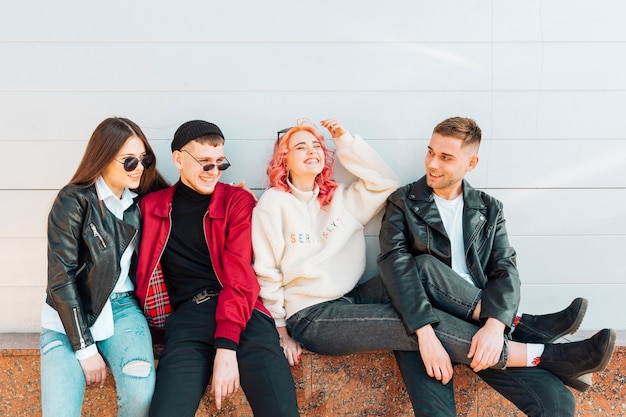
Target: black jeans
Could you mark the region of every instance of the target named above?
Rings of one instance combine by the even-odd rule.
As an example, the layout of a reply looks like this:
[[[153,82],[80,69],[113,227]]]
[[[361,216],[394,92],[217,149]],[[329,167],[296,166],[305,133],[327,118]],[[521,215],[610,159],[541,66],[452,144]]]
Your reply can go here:
[[[545,370],[535,367],[528,368],[510,368],[506,370],[489,369],[478,372],[477,375],[527,415],[533,417],[573,417],[575,413],[575,401],[572,393],[556,376]],[[416,417],[452,417],[457,416],[454,395],[453,380],[445,386],[440,382],[428,376],[424,368],[419,352],[395,351],[395,356],[403,377]]]
[[[165,345],[157,367],[155,391],[150,410],[150,416],[179,417],[193,417],[210,380],[215,354],[214,342],[216,299],[199,304],[189,302],[182,305],[167,318],[165,326]],[[237,355],[241,385],[255,416],[299,416],[293,379],[288,363],[279,342],[279,338],[272,318],[254,309],[246,328],[242,333]]]
[[[534,367],[527,368],[489,369],[478,372],[477,375],[527,415],[534,417],[564,417],[575,416],[575,401],[573,395],[558,377],[548,371]],[[435,331],[452,330],[454,334],[468,341],[472,338],[460,331],[466,328],[458,323],[453,326],[449,325],[448,313],[454,314],[461,323],[465,319],[470,320],[471,315],[466,307],[471,305],[471,312],[482,292],[458,276],[451,268],[429,255],[423,255],[415,258],[422,275],[426,277],[423,283],[436,313],[442,319]],[[403,376],[416,416],[443,417],[456,417],[456,408],[454,398],[453,381],[444,386],[437,380],[427,375],[419,352],[395,351],[396,360]],[[465,324],[475,326],[475,333],[478,329],[477,323],[469,321]],[[455,362],[455,357],[451,354],[451,360]],[[444,343],[444,347],[450,352],[449,348]]]

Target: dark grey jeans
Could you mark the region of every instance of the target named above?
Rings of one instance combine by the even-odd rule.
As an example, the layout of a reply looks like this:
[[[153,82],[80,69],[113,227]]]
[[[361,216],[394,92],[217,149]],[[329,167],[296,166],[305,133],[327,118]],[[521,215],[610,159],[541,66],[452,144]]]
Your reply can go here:
[[[322,354],[341,355],[376,350],[393,350],[406,385],[416,416],[452,417],[456,415],[453,386],[452,382],[445,386],[427,375],[419,353],[416,336],[412,333],[408,333],[397,312],[392,306],[380,277],[376,276],[340,299],[326,302],[303,309],[289,318],[287,324],[293,338],[301,343],[306,349]],[[428,254],[415,258],[423,280],[422,282],[440,322],[434,329],[453,362],[468,365],[471,361],[467,357],[472,337],[479,328],[479,324],[470,320],[481,295],[481,291],[462,279],[446,265]],[[573,416],[575,409],[574,397],[558,378],[549,372],[536,368],[524,368],[504,369],[508,354],[506,339],[502,355],[499,362],[493,368],[477,373],[481,378],[529,416]]]
[[[304,309],[291,316],[287,321],[287,326],[293,338],[299,342],[307,349],[317,353],[329,355],[342,355],[377,350],[390,350],[417,351],[418,347],[416,335],[408,331],[390,301],[380,276],[375,276],[341,298],[321,303]],[[435,300],[435,311],[440,321],[435,328],[435,332],[450,356],[452,361],[458,363],[468,364],[472,361],[467,358],[472,338],[479,328],[477,323],[470,322],[471,316],[480,298],[480,290],[457,278],[453,279],[435,274],[429,274],[432,278],[425,286],[430,296]],[[506,342],[499,362],[493,368],[500,369],[504,368],[508,357]],[[443,305],[448,310],[438,309]],[[428,266],[424,264],[420,268]]]
[[[478,372],[477,375],[527,415],[534,417],[562,416],[566,417],[575,415],[575,401],[572,393],[554,374],[536,367],[512,368],[501,370],[492,368]],[[428,376],[425,370],[419,352],[395,351],[395,356],[403,377],[416,416],[425,417],[456,417],[456,409],[454,397],[453,381],[444,386],[437,380]],[[464,310],[462,306],[473,303],[476,297],[480,298],[480,290],[463,280],[449,267],[430,255],[422,255],[415,258],[421,273],[425,278],[422,282],[433,306],[450,312],[459,318],[471,318],[471,312]],[[438,332],[443,331],[442,327],[446,327],[446,321],[442,321],[438,327]],[[457,361],[451,356],[453,363]],[[442,283],[447,282],[447,286]]]

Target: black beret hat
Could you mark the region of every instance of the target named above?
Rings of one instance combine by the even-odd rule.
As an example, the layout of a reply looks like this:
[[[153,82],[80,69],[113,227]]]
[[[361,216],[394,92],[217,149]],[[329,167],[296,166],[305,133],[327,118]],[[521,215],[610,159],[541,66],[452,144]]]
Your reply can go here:
[[[181,148],[191,141],[199,137],[209,135],[218,135],[224,138],[222,132],[218,126],[212,123],[200,120],[192,120],[194,121],[189,121],[183,124],[176,130],[171,146],[171,151],[181,150]]]

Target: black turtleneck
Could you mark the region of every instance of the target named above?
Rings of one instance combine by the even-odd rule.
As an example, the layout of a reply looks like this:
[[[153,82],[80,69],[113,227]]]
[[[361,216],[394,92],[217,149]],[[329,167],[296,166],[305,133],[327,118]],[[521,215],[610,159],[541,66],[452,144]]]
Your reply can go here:
[[[176,188],[172,204],[172,226],[170,236],[161,260],[164,275],[172,305],[175,310],[183,302],[188,300],[201,291],[207,289],[212,292],[219,292],[221,288],[212,264],[206,238],[204,234],[204,217],[207,212],[212,195],[206,195],[200,194],[179,181]]]

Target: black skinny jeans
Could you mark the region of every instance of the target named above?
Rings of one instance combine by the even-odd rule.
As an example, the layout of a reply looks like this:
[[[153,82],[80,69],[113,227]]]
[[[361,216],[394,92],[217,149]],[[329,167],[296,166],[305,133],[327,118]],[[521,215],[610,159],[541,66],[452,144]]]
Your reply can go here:
[[[216,299],[199,304],[190,301],[182,305],[167,318],[165,326],[165,345],[157,367],[155,391],[150,410],[150,416],[177,417],[193,417],[210,380],[215,354],[214,342]],[[280,345],[278,334],[272,319],[259,311],[254,310],[246,328],[242,333],[237,355],[241,385],[255,416],[262,417],[272,416],[281,417],[292,417],[299,416],[293,379],[288,362]]]

